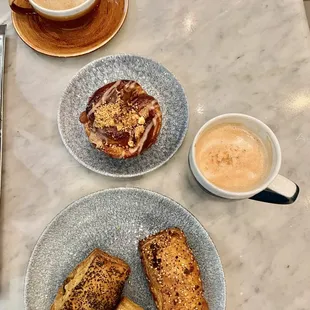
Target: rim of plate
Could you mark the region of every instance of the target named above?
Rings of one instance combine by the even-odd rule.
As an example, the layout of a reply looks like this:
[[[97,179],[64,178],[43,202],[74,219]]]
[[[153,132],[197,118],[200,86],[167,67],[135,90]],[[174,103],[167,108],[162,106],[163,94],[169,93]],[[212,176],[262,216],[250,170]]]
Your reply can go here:
[[[189,112],[189,106],[186,94],[184,88],[180,82],[173,73],[160,63],[149,58],[135,54],[131,54],[121,53],[122,54],[117,54],[105,56],[92,61],[80,69],[71,79],[69,83],[65,89],[61,97],[58,109],[57,116],[57,122],[58,130],[60,134],[62,141],[68,151],[73,157],[73,158],[86,168],[92,171],[102,175],[111,177],[116,178],[128,178],[141,176],[153,171],[159,168],[165,164],[173,157],[183,144],[185,138],[188,131],[190,117]],[[161,67],[166,71],[170,73],[180,86],[184,96],[185,97],[187,114],[185,125],[185,129],[174,151],[163,161],[154,167],[144,170],[144,171],[132,174],[118,174],[116,175],[112,173],[102,171],[94,168],[88,165],[78,158],[78,157],[71,149],[67,144],[64,138],[60,124],[60,112],[63,100],[64,100],[67,92],[72,83],[77,79],[79,75],[83,74],[86,69],[97,62],[105,60],[112,59],[116,57],[125,57],[123,56],[136,57],[141,58],[154,63]],[[153,147],[151,145],[150,149]]]
[[[223,293],[224,298],[223,302],[225,310],[226,308],[227,291],[226,284],[225,275],[221,260],[216,247],[212,239],[207,231],[198,219],[189,210],[184,207],[179,203],[173,199],[167,196],[154,191],[142,188],[136,187],[118,187],[114,188],[110,188],[102,190],[97,191],[87,195],[83,196],[76,200],[70,203],[63,209],[59,213],[55,215],[53,219],[49,222],[40,235],[33,248],[27,266],[26,273],[24,281],[24,290],[23,299],[25,308],[29,309],[27,302],[26,294],[29,281],[29,273],[30,267],[33,261],[34,252],[51,225],[56,221],[64,214],[77,204],[78,206],[82,200],[86,200],[94,196],[107,192],[129,191],[136,192],[145,192],[148,194],[154,195],[158,197],[162,197],[169,201],[173,203],[176,209],[183,211],[185,214],[190,215],[193,220],[198,224],[202,230],[205,236],[213,247],[215,252],[217,261],[218,261],[219,271],[223,281],[224,295]]]

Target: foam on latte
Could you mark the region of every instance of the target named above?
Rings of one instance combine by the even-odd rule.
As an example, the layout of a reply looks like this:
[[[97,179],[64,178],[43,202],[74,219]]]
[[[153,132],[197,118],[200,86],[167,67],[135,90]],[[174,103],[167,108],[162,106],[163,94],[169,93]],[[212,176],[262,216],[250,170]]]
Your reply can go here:
[[[270,156],[266,147],[259,137],[254,133],[241,124],[228,123],[224,123],[205,130],[199,137],[195,146],[196,156],[196,162],[199,169],[205,178],[215,185],[225,190],[237,192],[251,191],[261,184],[268,174],[270,170],[271,164]]]
[[[35,3],[41,7],[52,10],[66,10],[74,8],[78,6],[87,1],[88,0],[34,0]]]

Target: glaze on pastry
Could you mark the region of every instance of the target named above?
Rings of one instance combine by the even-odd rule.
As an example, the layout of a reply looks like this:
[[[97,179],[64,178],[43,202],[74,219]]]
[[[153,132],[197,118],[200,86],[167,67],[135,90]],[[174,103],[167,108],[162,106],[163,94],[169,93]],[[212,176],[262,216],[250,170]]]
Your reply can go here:
[[[191,250],[188,245],[184,232],[178,228],[169,228],[145,239],[139,242],[139,246],[142,262],[149,284],[150,289],[152,293],[158,310],[209,310],[208,305],[203,294],[203,287],[198,264]]]
[[[108,84],[97,90],[89,100],[86,110],[80,114],[80,121],[83,125],[90,142],[99,150],[114,158],[130,158],[138,155],[156,142],[162,123],[162,115],[158,101],[153,97],[147,94],[137,82],[126,80],[120,80]]]

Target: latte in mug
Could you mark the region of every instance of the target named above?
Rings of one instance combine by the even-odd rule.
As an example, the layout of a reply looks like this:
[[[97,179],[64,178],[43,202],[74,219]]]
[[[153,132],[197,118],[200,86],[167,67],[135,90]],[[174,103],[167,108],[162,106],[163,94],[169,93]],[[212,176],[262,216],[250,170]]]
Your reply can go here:
[[[241,124],[235,123],[223,123],[206,129],[199,137],[195,146],[195,158],[198,168],[204,177],[210,182],[216,186],[225,190],[233,192],[244,192],[251,191],[264,182],[270,171],[272,159],[269,151],[261,139],[253,132]]]
[[[29,0],[30,7],[19,6],[19,1],[15,0],[11,0],[10,5],[11,9],[16,13],[22,15],[37,14],[46,19],[57,22],[65,22],[67,27],[73,27],[80,26],[80,22],[83,21],[81,18],[91,13],[94,9],[100,5],[100,0]]]
[[[88,0],[33,0],[37,5],[43,8],[51,10],[66,10],[74,8],[86,2]]]

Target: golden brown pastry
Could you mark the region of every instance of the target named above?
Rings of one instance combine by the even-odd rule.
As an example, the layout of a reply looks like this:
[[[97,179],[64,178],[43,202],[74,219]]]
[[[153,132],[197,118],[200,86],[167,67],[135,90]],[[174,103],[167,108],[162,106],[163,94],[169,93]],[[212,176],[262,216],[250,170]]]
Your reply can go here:
[[[94,147],[114,158],[130,158],[138,155],[156,142],[162,123],[162,115],[158,101],[153,97],[147,94],[137,82],[126,80],[120,80],[106,85],[96,91],[89,100],[86,110],[80,114],[80,121],[83,125],[89,140]]]
[[[185,234],[178,228],[171,228],[160,232],[139,242],[139,247],[141,255],[141,259],[149,282],[150,289],[153,295],[156,305],[159,310],[208,310],[208,306],[203,294],[203,286],[201,281],[199,268],[191,250],[187,244]]]
[[[118,306],[116,310],[143,310],[143,308],[139,306],[132,301],[126,297],[123,297],[120,304]]]
[[[129,275],[130,269],[128,265],[119,258],[111,256],[99,249],[94,249],[88,257],[84,260],[72,271],[59,289],[51,310],[79,310],[83,309],[88,310],[111,310],[115,309],[120,300],[122,292],[125,282]]]

